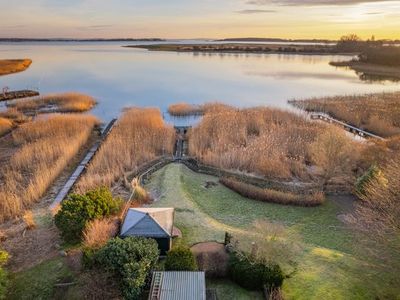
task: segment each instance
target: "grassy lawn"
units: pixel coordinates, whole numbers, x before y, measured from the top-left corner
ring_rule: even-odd
[[[207,181],[219,182],[216,177],[194,173],[183,165],[171,164],[155,173],[146,188],[152,192],[158,200],[151,206],[176,207],[175,225],[181,229],[185,241],[190,244],[202,241],[216,240],[223,241],[225,230],[234,233],[247,233],[254,221],[264,219],[284,223],[287,228],[300,234],[304,243],[304,250],[299,258],[299,270],[293,277],[285,281],[284,288],[285,296],[289,299],[373,299],[377,296],[382,299],[392,299],[400,295],[400,288],[395,285],[396,276],[366,257],[361,257],[362,249],[358,249],[354,242],[354,235],[336,216],[341,213],[341,208],[336,202],[328,200],[323,206],[312,208],[293,207],[259,202],[244,198],[219,184],[209,188],[203,187]]]
[[[227,279],[213,279],[211,280],[207,279],[206,284],[207,288],[214,289],[216,290],[217,296],[219,300],[260,300],[264,299],[261,292],[254,292],[248,291],[239,286],[233,282]]]
[[[28,270],[11,275],[11,281],[9,289],[8,287],[9,293],[7,299],[23,300],[24,299],[52,299],[56,298],[54,285],[64,279],[69,278],[72,274],[65,264],[63,258],[58,258],[46,261]]]

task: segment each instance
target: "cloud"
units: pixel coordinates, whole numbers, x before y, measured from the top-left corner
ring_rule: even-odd
[[[236,11],[236,13],[243,14],[250,14],[267,13],[274,13],[278,11],[274,10],[258,9],[246,9],[242,10]]]
[[[363,3],[380,2],[398,2],[398,0],[247,0],[245,4],[258,5],[263,5],[274,4],[292,6],[322,6],[324,5],[331,6],[350,5]]]

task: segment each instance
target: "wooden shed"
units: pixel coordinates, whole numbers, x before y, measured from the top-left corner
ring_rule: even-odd
[[[165,255],[167,251],[169,251],[172,245],[173,228],[174,218],[174,208],[130,208],[127,212],[121,228],[120,235],[122,238],[131,236],[132,237],[143,237],[152,238],[157,241],[160,252],[161,255]]]

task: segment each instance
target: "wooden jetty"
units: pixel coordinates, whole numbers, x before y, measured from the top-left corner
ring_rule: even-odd
[[[174,126],[177,136],[175,146],[174,157],[175,161],[180,159],[188,154],[188,147],[187,134],[191,126]]]
[[[112,119],[108,124],[101,132],[101,140],[95,143],[90,149],[75,170],[63,187],[58,193],[54,200],[51,204],[49,208],[54,209],[57,205],[61,203],[68,194],[76,182],[82,174],[91,160],[94,156],[102,143],[110,132],[115,123],[117,119]]]
[[[25,98],[30,97],[39,96],[39,92],[31,90],[19,90],[17,91],[12,91],[1,93],[0,94],[0,102],[2,101],[15,100],[13,99]]]
[[[377,139],[384,140],[384,138],[351,125],[333,118],[323,113],[311,113],[310,115],[311,119],[315,119],[338,125],[342,127],[346,130],[356,135],[358,135],[365,138],[373,138]]]

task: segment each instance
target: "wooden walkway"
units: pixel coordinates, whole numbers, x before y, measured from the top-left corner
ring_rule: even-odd
[[[30,97],[39,96],[39,92],[31,90],[20,90],[18,91],[12,91],[4,93],[0,93],[0,102],[2,101],[6,101],[15,99],[24,98]]]
[[[311,113],[310,115],[311,119],[317,120],[321,120],[330,123],[335,124],[341,126],[346,130],[352,133],[360,136],[366,138],[373,138],[377,139],[384,140],[384,138],[351,125],[333,118],[323,113]]]
[[[113,119],[113,120],[109,122],[107,126],[102,130],[101,135],[101,140],[95,143],[89,150],[84,158],[80,163],[63,187],[59,192],[51,204],[49,208],[52,209],[56,207],[57,205],[61,203],[68,194],[87,166],[92,159],[102,143],[105,139],[111,130],[117,119]]]

